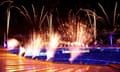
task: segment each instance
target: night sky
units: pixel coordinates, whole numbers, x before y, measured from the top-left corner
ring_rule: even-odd
[[[21,5],[25,6],[28,10],[31,16],[32,13],[31,8],[31,4],[33,4],[38,12],[42,9],[43,5],[45,7],[45,11],[51,12],[56,17],[58,14],[54,13],[55,9],[57,8],[58,13],[59,13],[59,17],[63,19],[64,20],[66,18],[69,11],[71,9],[74,11],[72,12],[76,12],[81,8],[94,10],[98,15],[103,16],[104,16],[99,6],[98,5],[99,2],[104,8],[109,16],[111,23],[113,19],[113,15],[115,3],[117,1],[118,3],[117,12],[119,15],[120,11],[120,2],[119,0],[10,0],[13,1],[12,5],[14,6],[21,7]],[[25,19],[20,13],[19,11],[14,8],[11,9],[11,13],[10,30],[10,36],[18,34],[23,34],[23,35],[27,33],[28,33],[29,29],[32,28],[32,25],[28,24]],[[6,27],[7,19],[6,21],[7,17],[6,14],[6,10],[9,4],[8,2],[0,6],[0,37],[1,41],[3,41],[4,33],[6,31]],[[9,0],[0,0],[0,4],[4,1],[11,1]],[[119,21],[118,24],[120,23]]]

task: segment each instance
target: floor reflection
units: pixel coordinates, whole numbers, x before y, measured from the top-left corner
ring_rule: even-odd
[[[0,72],[17,72],[15,71],[20,72],[119,72],[117,69],[109,67],[109,66],[93,65],[81,65],[79,64],[80,65],[75,64],[71,64],[57,63],[48,62],[35,60],[28,59],[18,56],[14,54],[11,54],[4,49],[2,48],[0,48]]]

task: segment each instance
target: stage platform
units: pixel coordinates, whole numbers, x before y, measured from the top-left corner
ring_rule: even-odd
[[[15,54],[13,54],[9,52],[4,48],[0,48],[0,72],[120,72],[120,65],[115,64],[103,65],[97,65],[99,64],[95,65],[79,64],[71,64],[59,63],[47,61],[43,61],[30,59],[23,57],[21,57]]]
[[[118,48],[112,47],[100,47],[84,48],[80,48],[81,53],[78,53],[78,55],[74,60],[70,62],[69,59],[71,56],[71,54],[69,48],[63,47],[61,48],[57,48],[55,52],[54,57],[50,59],[52,62],[60,62],[65,63],[80,64],[99,64],[103,65],[114,64],[120,64],[120,48],[116,47]],[[38,54],[38,55],[33,58],[33,51],[31,51],[28,53],[27,54],[25,57],[27,58],[31,58],[40,60],[44,60],[45,61],[47,57],[46,54],[46,50],[44,47]],[[10,50],[8,51],[14,54],[17,54],[17,56],[20,50],[18,49],[20,48],[16,48],[12,50]],[[76,51],[73,52],[76,53]]]

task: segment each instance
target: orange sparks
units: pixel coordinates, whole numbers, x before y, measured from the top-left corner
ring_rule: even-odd
[[[48,60],[54,56],[55,51],[57,48],[59,44],[60,36],[59,35],[55,33],[56,34],[51,34],[49,43],[47,49],[47,59],[45,60]]]

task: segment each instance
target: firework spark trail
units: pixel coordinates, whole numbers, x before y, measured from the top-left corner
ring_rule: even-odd
[[[39,54],[41,50],[43,47],[43,45],[42,40],[39,34],[36,34],[34,33],[32,38],[30,38],[30,42],[29,40],[28,44],[26,44],[25,48],[26,52],[25,50],[25,56],[29,56],[29,53],[32,57],[33,59],[35,56],[39,56]]]
[[[105,16],[108,23],[109,24],[110,24],[110,20],[105,10],[101,4],[99,2],[98,4],[99,6],[102,10]]]
[[[70,47],[70,50],[71,56],[69,60],[71,62],[79,55],[83,52],[79,49],[83,48],[87,48],[90,41],[91,42],[90,40],[91,38],[90,34],[87,32],[87,28],[88,30],[87,26],[81,23],[79,23],[81,24],[77,26],[77,37],[76,35],[77,38],[75,42],[73,44],[75,45],[72,47]]]
[[[8,36],[9,30],[10,18],[10,9],[8,9],[7,12],[7,27],[6,40],[7,40],[6,45],[8,49]]]
[[[114,11],[113,23],[114,27],[116,23],[114,22],[116,22],[116,18],[117,6],[118,4],[116,0]]]
[[[25,51],[25,56],[30,55],[28,54],[34,55],[31,57],[35,58],[33,57],[38,56],[41,49],[43,45],[43,41],[42,43],[43,40],[40,36],[43,36],[39,34],[41,33],[41,26],[41,25],[45,19],[45,18],[47,14],[46,12],[44,16],[44,13],[43,15],[44,7],[43,8],[40,15],[40,18],[39,22],[37,22],[37,17],[39,17],[36,13],[36,9],[35,9],[34,5],[32,5],[33,17],[34,20],[32,20],[32,16],[30,15],[28,10],[26,9],[27,8],[22,5],[21,8],[17,7],[14,7],[19,10],[22,15],[24,16],[28,23],[35,26],[34,28],[33,26],[34,30],[35,30],[40,31],[40,33],[34,33],[37,31],[34,31],[32,35],[31,34],[31,38],[30,38],[28,43],[25,43],[25,48],[24,46],[25,50],[24,49],[20,47],[20,53],[19,51],[20,55]],[[37,26],[37,30],[36,28]]]
[[[5,43],[7,44],[3,44],[5,45],[3,46],[8,48],[8,37],[9,29],[10,17],[10,8],[12,5],[13,1],[8,1],[10,0],[6,1],[2,1],[4,2],[0,3],[0,7],[1,6],[8,2],[9,4],[7,10],[7,29],[5,34],[4,35],[4,43]]]
[[[83,53],[81,50],[81,48],[88,48],[88,44],[91,42],[92,42],[94,35],[94,26],[93,25],[89,27],[88,28],[87,24],[80,22],[82,21],[77,20],[76,16],[72,15],[73,16],[69,15],[69,21],[62,24],[61,24],[59,29],[63,34],[65,40],[67,40],[63,42],[67,44],[69,41],[70,43],[69,42],[68,47],[70,51],[68,52],[72,55],[71,56],[69,59],[70,62],[72,62],[76,57],[82,53]],[[90,18],[89,20],[91,20]],[[92,24],[92,21],[91,22]]]
[[[47,60],[46,58],[47,61],[54,57],[55,52],[59,44],[60,37],[56,32],[55,34],[51,34],[50,36],[50,40],[48,45],[46,49],[47,49],[47,53],[46,51],[47,55]]]
[[[41,35],[35,35],[33,38],[34,42],[33,40],[33,47],[34,45],[33,49],[34,47],[33,58],[36,56],[39,56],[39,52],[40,52],[43,46],[41,37],[39,36]]]
[[[45,16],[48,14],[46,12],[44,16],[43,13],[44,8],[43,6],[38,24],[41,24],[37,26],[41,29],[41,25],[45,19],[45,17],[47,17],[48,24],[49,28],[48,27],[49,33],[46,32],[45,36],[47,34],[48,36],[46,40],[47,40],[46,42],[42,41],[44,40],[43,38],[45,37],[40,37],[43,35],[39,34],[42,32],[38,33],[33,31],[33,32],[28,42],[26,42],[24,47],[20,47],[20,54],[21,56],[24,51],[25,53],[24,57],[25,56],[29,56],[29,54],[33,58],[37,56],[39,56],[39,54],[41,50],[43,47],[44,46],[46,47],[46,51],[47,59],[45,60],[49,60],[54,57],[55,52],[58,47],[59,49],[58,45],[60,44],[60,41],[66,43],[66,44],[69,43],[68,45],[70,52],[71,56],[69,60],[72,61],[81,53],[80,48],[85,48],[89,46],[87,45],[91,42],[92,38],[92,37],[89,31],[92,28],[87,27],[87,25],[83,23],[82,23],[78,20],[77,19],[75,15],[69,15],[69,17],[68,22],[67,20],[64,24],[60,24],[62,25],[61,28],[59,28],[63,34],[60,37],[59,33],[55,33],[53,30],[52,22],[53,18],[52,14],[48,15],[50,16]],[[29,23],[33,24],[37,24],[36,22],[36,18],[35,9],[33,5],[32,4],[33,11],[34,21],[30,20],[32,19],[27,10],[23,5],[22,7],[24,11],[18,7],[16,7],[23,15]],[[63,41],[62,39],[61,41],[61,37],[64,37]],[[90,23],[92,23],[91,21]],[[65,38],[65,42],[64,40]],[[46,43],[48,44],[45,44]]]

